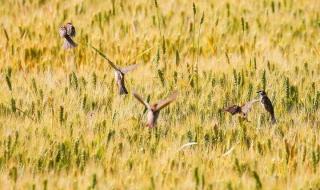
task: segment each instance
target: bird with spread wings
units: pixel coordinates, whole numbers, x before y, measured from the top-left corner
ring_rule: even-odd
[[[235,105],[230,106],[224,109],[224,111],[231,113],[233,115],[237,114],[241,114],[242,117],[246,119],[248,114],[251,110],[252,106],[257,102],[259,102],[259,100],[257,99],[250,101],[246,103],[241,106]]]
[[[126,67],[124,68],[120,68],[115,65],[108,57],[95,47],[91,46],[91,48],[95,51],[101,56],[105,59],[106,59],[108,63],[115,71],[114,70],[115,75],[115,79],[119,89],[119,94],[121,95],[128,94],[128,92],[125,86],[125,82],[124,78],[125,74],[126,74],[131,71],[135,69],[138,65],[139,64],[134,64]]]
[[[162,109],[167,106],[177,98],[178,92],[175,91],[175,92],[165,99],[151,105],[148,102],[144,101],[142,97],[136,93],[134,91],[133,95],[136,99],[146,107],[148,111],[147,116],[147,127],[148,127],[152,128],[156,126],[157,120],[161,109]]]

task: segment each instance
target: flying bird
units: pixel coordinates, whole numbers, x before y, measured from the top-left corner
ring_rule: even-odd
[[[157,103],[151,105],[147,102],[142,99],[138,94],[134,92],[133,95],[136,99],[146,107],[148,111],[147,116],[147,127],[152,128],[156,126],[157,120],[161,109],[162,109],[168,105],[176,99],[178,94],[179,93],[175,92],[165,99],[160,101]]]
[[[71,49],[76,47],[77,45],[73,40],[72,38],[75,37],[76,31],[75,32],[75,27],[71,24],[73,23],[68,23],[65,25],[60,27],[60,31],[59,29],[60,35],[63,39],[64,37],[64,41],[63,48],[66,49]]]
[[[139,64],[134,64],[126,67],[124,68],[120,68],[115,65],[109,58],[100,51],[94,47],[92,46],[91,46],[93,49],[94,50],[105,59],[106,59],[109,64],[115,71],[115,79],[119,89],[119,95],[128,94],[128,92],[125,86],[124,76],[129,72],[135,69],[138,65]]]
[[[259,100],[257,99],[250,101],[241,106],[235,105],[230,106],[224,109],[224,111],[231,113],[233,115],[237,114],[241,114],[242,117],[246,119],[247,119],[247,114],[251,111],[251,107],[257,102],[259,102]]]
[[[273,124],[277,123],[276,122],[276,120],[274,112],[274,108],[271,101],[270,100],[267,95],[265,91],[261,90],[256,93],[258,93],[260,97],[260,101],[262,105],[263,105],[265,109],[271,116],[272,125]]]

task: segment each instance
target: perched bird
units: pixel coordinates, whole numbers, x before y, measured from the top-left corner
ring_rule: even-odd
[[[263,105],[265,109],[271,116],[271,120],[273,124],[276,123],[276,117],[275,119],[274,109],[272,103],[268,97],[265,91],[261,90],[257,92],[260,96],[260,101],[262,105]]]
[[[250,113],[251,107],[252,107],[254,103],[259,102],[259,100],[257,99],[255,100],[253,100],[248,102],[241,106],[235,105],[230,106],[224,109],[224,111],[231,113],[233,115],[237,114],[241,114],[242,117],[246,119],[247,119],[247,115],[249,111]]]
[[[76,34],[75,28],[72,24],[72,22],[71,24],[70,22],[66,24],[65,27],[67,29],[67,33],[70,37],[74,37]]]
[[[103,53],[94,47],[92,45],[91,47],[105,59],[106,59],[112,68],[115,69],[115,79],[119,89],[119,95],[128,94],[128,92],[125,86],[124,78],[125,74],[135,69],[138,65],[139,64],[134,64],[124,68],[119,68],[109,59]]]
[[[76,33],[75,28],[72,24],[73,23],[68,23],[64,26],[61,26],[59,32],[60,32],[60,36],[64,38],[64,46],[63,44],[64,49],[68,49],[75,48],[77,45],[73,40],[72,38],[74,37]]]
[[[172,94],[167,98],[156,103],[151,105],[142,99],[137,93],[133,93],[133,96],[146,107],[148,111],[147,116],[147,127],[148,127],[152,128],[156,126],[156,123],[161,109],[165,107],[175,100],[177,97],[178,93],[176,92],[175,92]]]

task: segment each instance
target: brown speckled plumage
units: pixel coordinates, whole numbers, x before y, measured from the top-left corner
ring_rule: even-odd
[[[247,118],[247,114],[250,112],[251,108],[254,104],[255,103],[260,101],[258,100],[253,100],[251,101],[250,101],[241,106],[235,105],[233,105],[224,109],[224,111],[231,113],[233,115],[238,114],[242,114],[240,115],[244,118]]]
[[[61,26],[59,32],[61,37],[64,38],[64,42],[63,47],[65,49],[71,49],[77,47],[77,45],[73,40],[72,38],[74,37],[76,33],[75,28],[72,24],[73,23],[67,23],[65,26]]]

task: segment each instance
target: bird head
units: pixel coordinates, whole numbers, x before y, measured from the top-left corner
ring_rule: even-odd
[[[63,26],[61,26],[59,32],[61,37],[66,37],[67,35],[67,29]]]
[[[263,90],[261,90],[257,92],[260,96],[266,96],[266,92]]]
[[[150,106],[152,107],[150,107],[152,111],[156,111],[157,105],[159,104],[156,103],[152,105]]]

